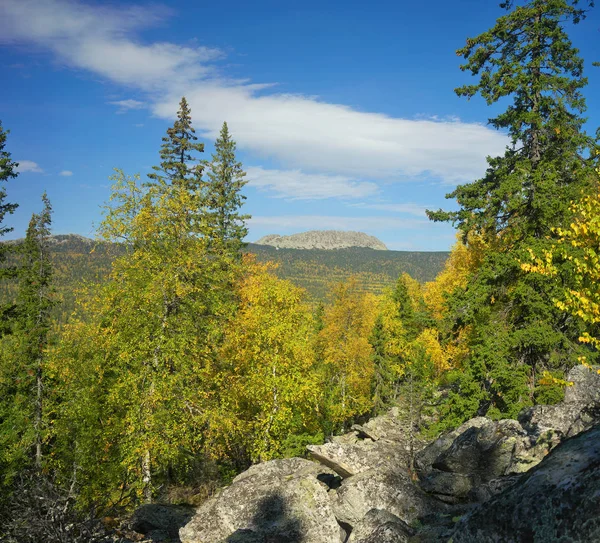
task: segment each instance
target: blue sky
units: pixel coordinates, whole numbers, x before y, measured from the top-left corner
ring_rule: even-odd
[[[83,2],[72,0],[0,0],[0,118],[5,129],[11,129],[6,148],[21,165],[21,175],[8,185],[9,200],[20,204],[19,210],[5,222],[15,228],[12,238],[23,236],[31,212],[39,210],[41,193],[46,189],[54,206],[54,233],[77,233],[92,237],[101,217],[100,207],[110,194],[108,177],[115,166],[144,176],[157,161],[161,138],[174,117],[180,97],[185,94],[191,105],[194,125],[206,146],[205,159],[223,121],[227,121],[248,175],[246,212],[251,214],[249,242],[269,233],[286,234],[314,229],[360,230],[378,237],[394,250],[446,250],[455,241],[451,226],[431,223],[425,217],[424,208],[453,207],[443,196],[457,184],[474,180],[485,171],[485,155],[502,153],[507,138],[485,124],[494,111],[477,98],[469,101],[455,97],[453,89],[471,78],[459,70],[460,59],[454,54],[467,38],[489,28],[502,11],[490,0],[432,0],[426,3],[389,1],[219,2]],[[570,34],[587,62],[589,131],[600,125],[600,70],[591,68],[591,62],[600,59],[600,12],[596,10]]]

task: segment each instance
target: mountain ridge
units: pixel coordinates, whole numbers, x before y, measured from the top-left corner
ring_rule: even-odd
[[[376,250],[388,250],[387,246],[377,238],[363,232],[353,231],[327,230],[313,230],[284,236],[277,234],[271,234],[262,237],[253,243],[256,245],[264,245],[288,249],[321,249],[330,250],[343,249],[357,247],[368,248]]]

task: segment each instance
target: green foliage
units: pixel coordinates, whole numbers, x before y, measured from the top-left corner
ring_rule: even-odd
[[[0,345],[0,456],[0,465],[4,480],[0,482],[6,484],[20,471],[35,464],[37,469],[42,468],[42,445],[47,435],[46,426],[46,391],[50,385],[46,372],[45,355],[51,326],[50,313],[54,304],[52,284],[52,270],[48,253],[48,239],[50,231],[52,209],[45,193],[42,197],[44,205],[42,212],[31,217],[25,241],[19,248],[20,261],[18,290],[15,317],[12,323],[11,334],[3,339]]]
[[[213,249],[221,250],[235,258],[241,255],[240,250],[243,246],[243,240],[247,234],[245,222],[251,216],[239,214],[239,209],[246,198],[240,191],[246,183],[244,179],[245,175],[241,163],[237,161],[235,156],[236,144],[231,138],[228,127],[224,122],[219,137],[215,143],[215,151],[207,169],[207,175],[208,179],[206,192],[207,218],[214,232]]]
[[[4,150],[6,143],[7,136],[9,132],[4,130],[0,121],[0,182],[3,183],[13,178],[17,177],[18,173],[16,170],[18,163],[12,161],[10,152]],[[0,185],[0,236],[4,236],[8,232],[12,231],[12,228],[4,226],[2,224],[7,214],[12,214],[19,205],[5,202],[6,194],[5,185]],[[6,250],[5,246],[0,250]]]
[[[307,453],[306,445],[319,445],[324,443],[325,438],[323,432],[313,434],[304,433],[298,434],[290,434],[283,440],[281,448],[281,456],[285,458],[300,457],[306,457]]]
[[[144,184],[117,171],[111,197],[100,232],[106,242],[124,241],[125,254],[113,261],[109,280],[93,291],[84,309],[91,317],[88,321],[74,320],[66,327],[61,348],[56,352],[55,369],[64,387],[56,440],[61,441],[63,436],[76,445],[71,451],[63,451],[63,463],[79,465],[86,484],[86,499],[95,500],[106,494],[105,502],[114,499],[119,488],[133,499],[150,500],[157,485],[177,473],[184,473],[195,456],[202,452],[204,430],[210,419],[211,373],[215,338],[219,336],[217,321],[227,315],[229,309],[223,302],[223,287],[231,282],[228,270],[215,258],[205,258],[212,231],[203,212],[205,202],[199,166],[190,166],[192,150],[200,150],[190,125],[189,110],[183,98],[176,125],[168,131],[161,152],[161,164]]]
[[[531,251],[540,254],[552,244],[556,228],[568,224],[570,217],[569,203],[589,182],[591,163],[585,157],[592,143],[582,130],[585,103],[581,91],[587,80],[582,75],[583,63],[564,30],[567,21],[577,23],[585,15],[576,2],[568,0],[531,0],[513,8],[513,1],[502,4],[509,11],[488,31],[470,40],[458,53],[466,59],[462,69],[478,77],[477,83],[456,89],[457,95],[470,98],[478,94],[490,104],[510,99],[507,109],[489,121],[495,128],[507,130],[512,142],[503,156],[488,159],[488,170],[482,179],[459,187],[447,196],[456,199],[461,209],[455,212],[429,212],[430,219],[454,222],[461,231],[466,243],[470,235],[482,239],[486,250],[477,269],[469,277],[465,287],[457,289],[449,300],[448,328],[455,334],[467,332],[469,352],[460,385],[469,377],[475,381],[468,388],[479,388],[479,393],[456,406],[450,418],[467,418],[477,413],[495,416],[511,416],[535,399],[533,375],[549,369],[564,369],[575,363],[582,350],[577,340],[582,329],[552,303],[561,287],[551,278],[527,276],[519,264]],[[458,399],[451,394],[449,406]]]
[[[565,373],[557,370],[552,372],[548,372],[550,379],[539,379],[534,390],[534,399],[537,404],[548,404],[550,405],[559,403],[564,400],[565,392],[565,388],[564,384],[565,380]]]
[[[307,290],[313,299],[321,301],[330,301],[332,283],[344,282],[356,275],[361,289],[374,294],[381,294],[390,287],[394,286],[399,276],[406,273],[420,282],[433,280],[442,268],[449,252],[425,252],[383,251],[366,248],[353,248],[332,250],[316,249],[280,249],[262,245],[248,244],[247,250],[256,255],[258,261],[263,262],[269,261],[277,263],[276,273],[280,278],[287,279]]]
[[[16,169],[18,164],[13,161],[9,152],[4,150],[8,133],[8,131],[4,131],[0,121],[0,238],[13,229],[2,224],[7,214],[12,214],[18,206],[17,204],[5,202],[6,196],[6,189],[3,183],[18,176]],[[5,261],[15,248],[8,244],[0,244],[0,280],[13,279],[17,270],[12,266],[7,266]],[[8,326],[14,306],[11,302],[13,300],[7,300],[8,303],[0,304],[0,336],[8,331]]]

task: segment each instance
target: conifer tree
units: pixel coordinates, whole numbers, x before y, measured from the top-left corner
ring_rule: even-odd
[[[430,218],[437,221],[451,221],[461,230],[465,243],[471,234],[481,239],[488,248],[480,266],[470,277],[466,288],[457,290],[452,298],[450,317],[456,330],[467,327],[470,331],[470,358],[456,385],[468,394],[457,394],[455,398],[465,397],[471,407],[456,406],[462,417],[486,413],[497,416],[512,416],[523,406],[535,401],[536,377],[540,370],[552,367],[564,369],[573,362],[580,347],[576,344],[580,329],[559,313],[551,301],[556,295],[554,282],[541,276],[526,276],[519,264],[529,248],[541,252],[554,236],[553,228],[565,225],[570,218],[569,203],[585,187],[591,166],[585,156],[592,142],[582,130],[585,103],[581,91],[587,82],[583,75],[583,62],[568,38],[565,27],[568,22],[577,23],[586,15],[577,0],[533,0],[517,3],[509,0],[500,4],[507,11],[488,32],[467,40],[466,46],[457,52],[467,60],[460,68],[479,78],[476,83],[456,89],[457,95],[470,98],[478,94],[490,104],[510,99],[507,109],[489,121],[495,128],[508,131],[511,142],[503,156],[488,159],[488,170],[482,179],[460,186],[446,197],[456,199],[461,209],[455,212],[429,212]],[[473,389],[479,390],[475,401]]]
[[[237,256],[243,245],[243,239],[248,234],[244,221],[248,219],[249,215],[240,214],[239,210],[246,197],[241,193],[241,189],[248,182],[244,180],[245,174],[241,163],[237,161],[235,156],[236,144],[231,138],[227,123],[224,121],[219,137],[215,143],[215,152],[208,166],[207,173],[208,180],[206,197],[209,216],[214,232],[214,245],[232,256]]]
[[[4,442],[0,448],[6,452],[0,460],[0,465],[4,464],[9,477],[19,468],[32,461],[37,469],[42,468],[42,456],[44,405],[46,394],[45,355],[51,324],[51,310],[55,303],[52,286],[52,267],[49,254],[49,242],[52,208],[45,192],[42,198],[44,207],[41,213],[32,215],[24,242],[19,248],[21,259],[15,321],[12,335],[4,339],[0,383],[1,400],[0,413],[0,434]]]
[[[71,420],[71,440],[79,443],[73,461],[81,467],[81,476],[87,478],[90,495],[94,498],[125,485],[138,497],[151,502],[158,482],[172,481],[185,471],[191,459],[202,452],[203,432],[210,419],[208,404],[210,389],[209,373],[217,320],[223,321],[223,268],[215,258],[207,258],[211,231],[206,219],[200,164],[190,165],[203,147],[195,142],[188,105],[183,98],[174,127],[168,130],[160,152],[161,162],[145,183],[117,171],[112,196],[99,232],[106,241],[123,241],[127,253],[114,261],[109,281],[93,294],[87,308],[93,317],[87,322],[74,321],[65,330],[61,358],[69,361],[61,371],[66,384],[63,421]],[[101,450],[96,445],[98,438],[104,442]],[[89,373],[97,376],[93,381],[85,375]]]
[[[199,190],[203,166],[202,162],[191,153],[195,152],[204,153],[204,143],[196,143],[198,138],[195,134],[195,130],[192,126],[191,111],[185,97],[182,97],[177,114],[177,118],[173,126],[167,129],[167,135],[162,138],[163,144],[160,151],[161,162],[159,166],[154,166],[155,173],[148,174],[149,179],[159,182],[168,182],[185,186],[189,190]],[[199,162],[193,166],[193,162]]]
[[[2,125],[0,120],[0,182],[4,183],[10,179],[17,177],[18,173],[16,170],[19,165],[11,159],[11,154],[4,150],[6,143],[7,136],[9,132],[3,130]],[[12,214],[18,206],[17,204],[5,203],[6,194],[6,190],[4,186],[0,186],[0,237],[13,230],[13,229],[2,225],[4,219],[7,214]],[[7,250],[3,246],[2,251]]]
[[[4,150],[6,143],[7,136],[9,132],[3,130],[1,120],[0,122],[0,183],[5,183],[10,179],[16,178],[18,174],[17,170],[18,164],[12,160],[9,152]],[[6,196],[6,190],[4,185],[0,184],[0,237],[12,231],[12,228],[2,225],[7,214],[12,214],[18,206],[17,204],[5,202]],[[0,278],[14,277],[15,273],[14,267],[7,268],[3,265],[9,252],[15,248],[7,244],[0,244]],[[13,304],[9,305],[0,305],[0,335],[8,331],[9,316],[14,308]]]

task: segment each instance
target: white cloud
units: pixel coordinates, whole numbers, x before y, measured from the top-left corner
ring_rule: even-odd
[[[231,86],[203,81],[184,92],[192,109],[194,122],[204,128],[208,137],[215,138],[225,118],[240,147],[262,156],[273,156],[288,167],[373,180],[413,180],[430,175],[450,184],[475,179],[486,170],[485,156],[500,154],[508,141],[502,134],[478,124],[455,121],[414,120],[390,117],[384,114],[359,112],[347,106],[325,103],[309,97],[279,94],[265,94],[255,89],[241,85]],[[173,93],[170,99],[162,99],[156,102],[153,112],[162,117],[172,117],[177,109],[178,93]]]
[[[59,173],[60,177],[61,176],[69,177],[73,175],[73,172],[69,170],[64,170]]]
[[[16,168],[19,173],[29,172],[36,173],[43,173],[44,171],[36,162],[28,160],[18,160],[18,167]]]
[[[118,106],[117,114],[122,114],[128,112],[126,111],[133,110],[142,109],[146,107],[145,102],[140,101],[132,99],[126,99],[128,100],[113,101],[109,102],[109,104]]]
[[[269,191],[274,193],[275,197],[286,198],[292,200],[314,200],[332,198],[351,199],[362,198],[376,194],[379,189],[375,183],[357,181],[348,177],[338,175],[310,174],[304,173],[299,170],[288,170],[266,169],[259,167],[248,167],[247,172],[247,178],[250,186]]]
[[[358,183],[353,190],[368,190],[369,184],[361,184],[359,180],[379,181],[416,180],[430,176],[451,184],[472,180],[485,172],[485,156],[501,154],[508,140],[503,134],[477,123],[466,123],[451,117],[406,119],[373,112],[361,112],[345,105],[323,102],[314,97],[277,93],[270,83],[251,84],[227,80],[218,73],[213,62],[223,55],[218,49],[163,42],[143,43],[135,32],[164,20],[169,10],[154,5],[117,7],[93,6],[73,0],[1,0],[0,5],[0,43],[33,43],[52,52],[59,61],[70,66],[88,70],[113,82],[132,87],[145,94],[153,113],[164,118],[173,119],[181,96],[185,94],[191,106],[195,125],[206,136],[215,138],[224,120],[228,121],[239,148],[259,156],[277,160],[284,170],[295,170],[338,176],[340,183]],[[277,193],[283,185],[275,183],[269,186]]]
[[[185,46],[161,42],[146,44],[139,42],[133,33],[137,30],[160,23],[171,12],[167,8],[158,6],[93,6],[73,0],[3,0],[0,4],[0,42],[8,43],[31,42],[54,52],[60,61],[74,67],[86,69],[121,84],[149,89],[163,88],[172,82],[177,84],[201,77],[211,71],[204,63],[221,56],[221,52],[207,47]]]
[[[414,203],[384,204],[375,204],[360,203],[356,204],[351,204],[351,207],[354,207],[362,209],[371,209],[390,212],[407,214],[417,216],[426,217],[426,210],[429,209],[435,208],[435,206],[426,206]]]

